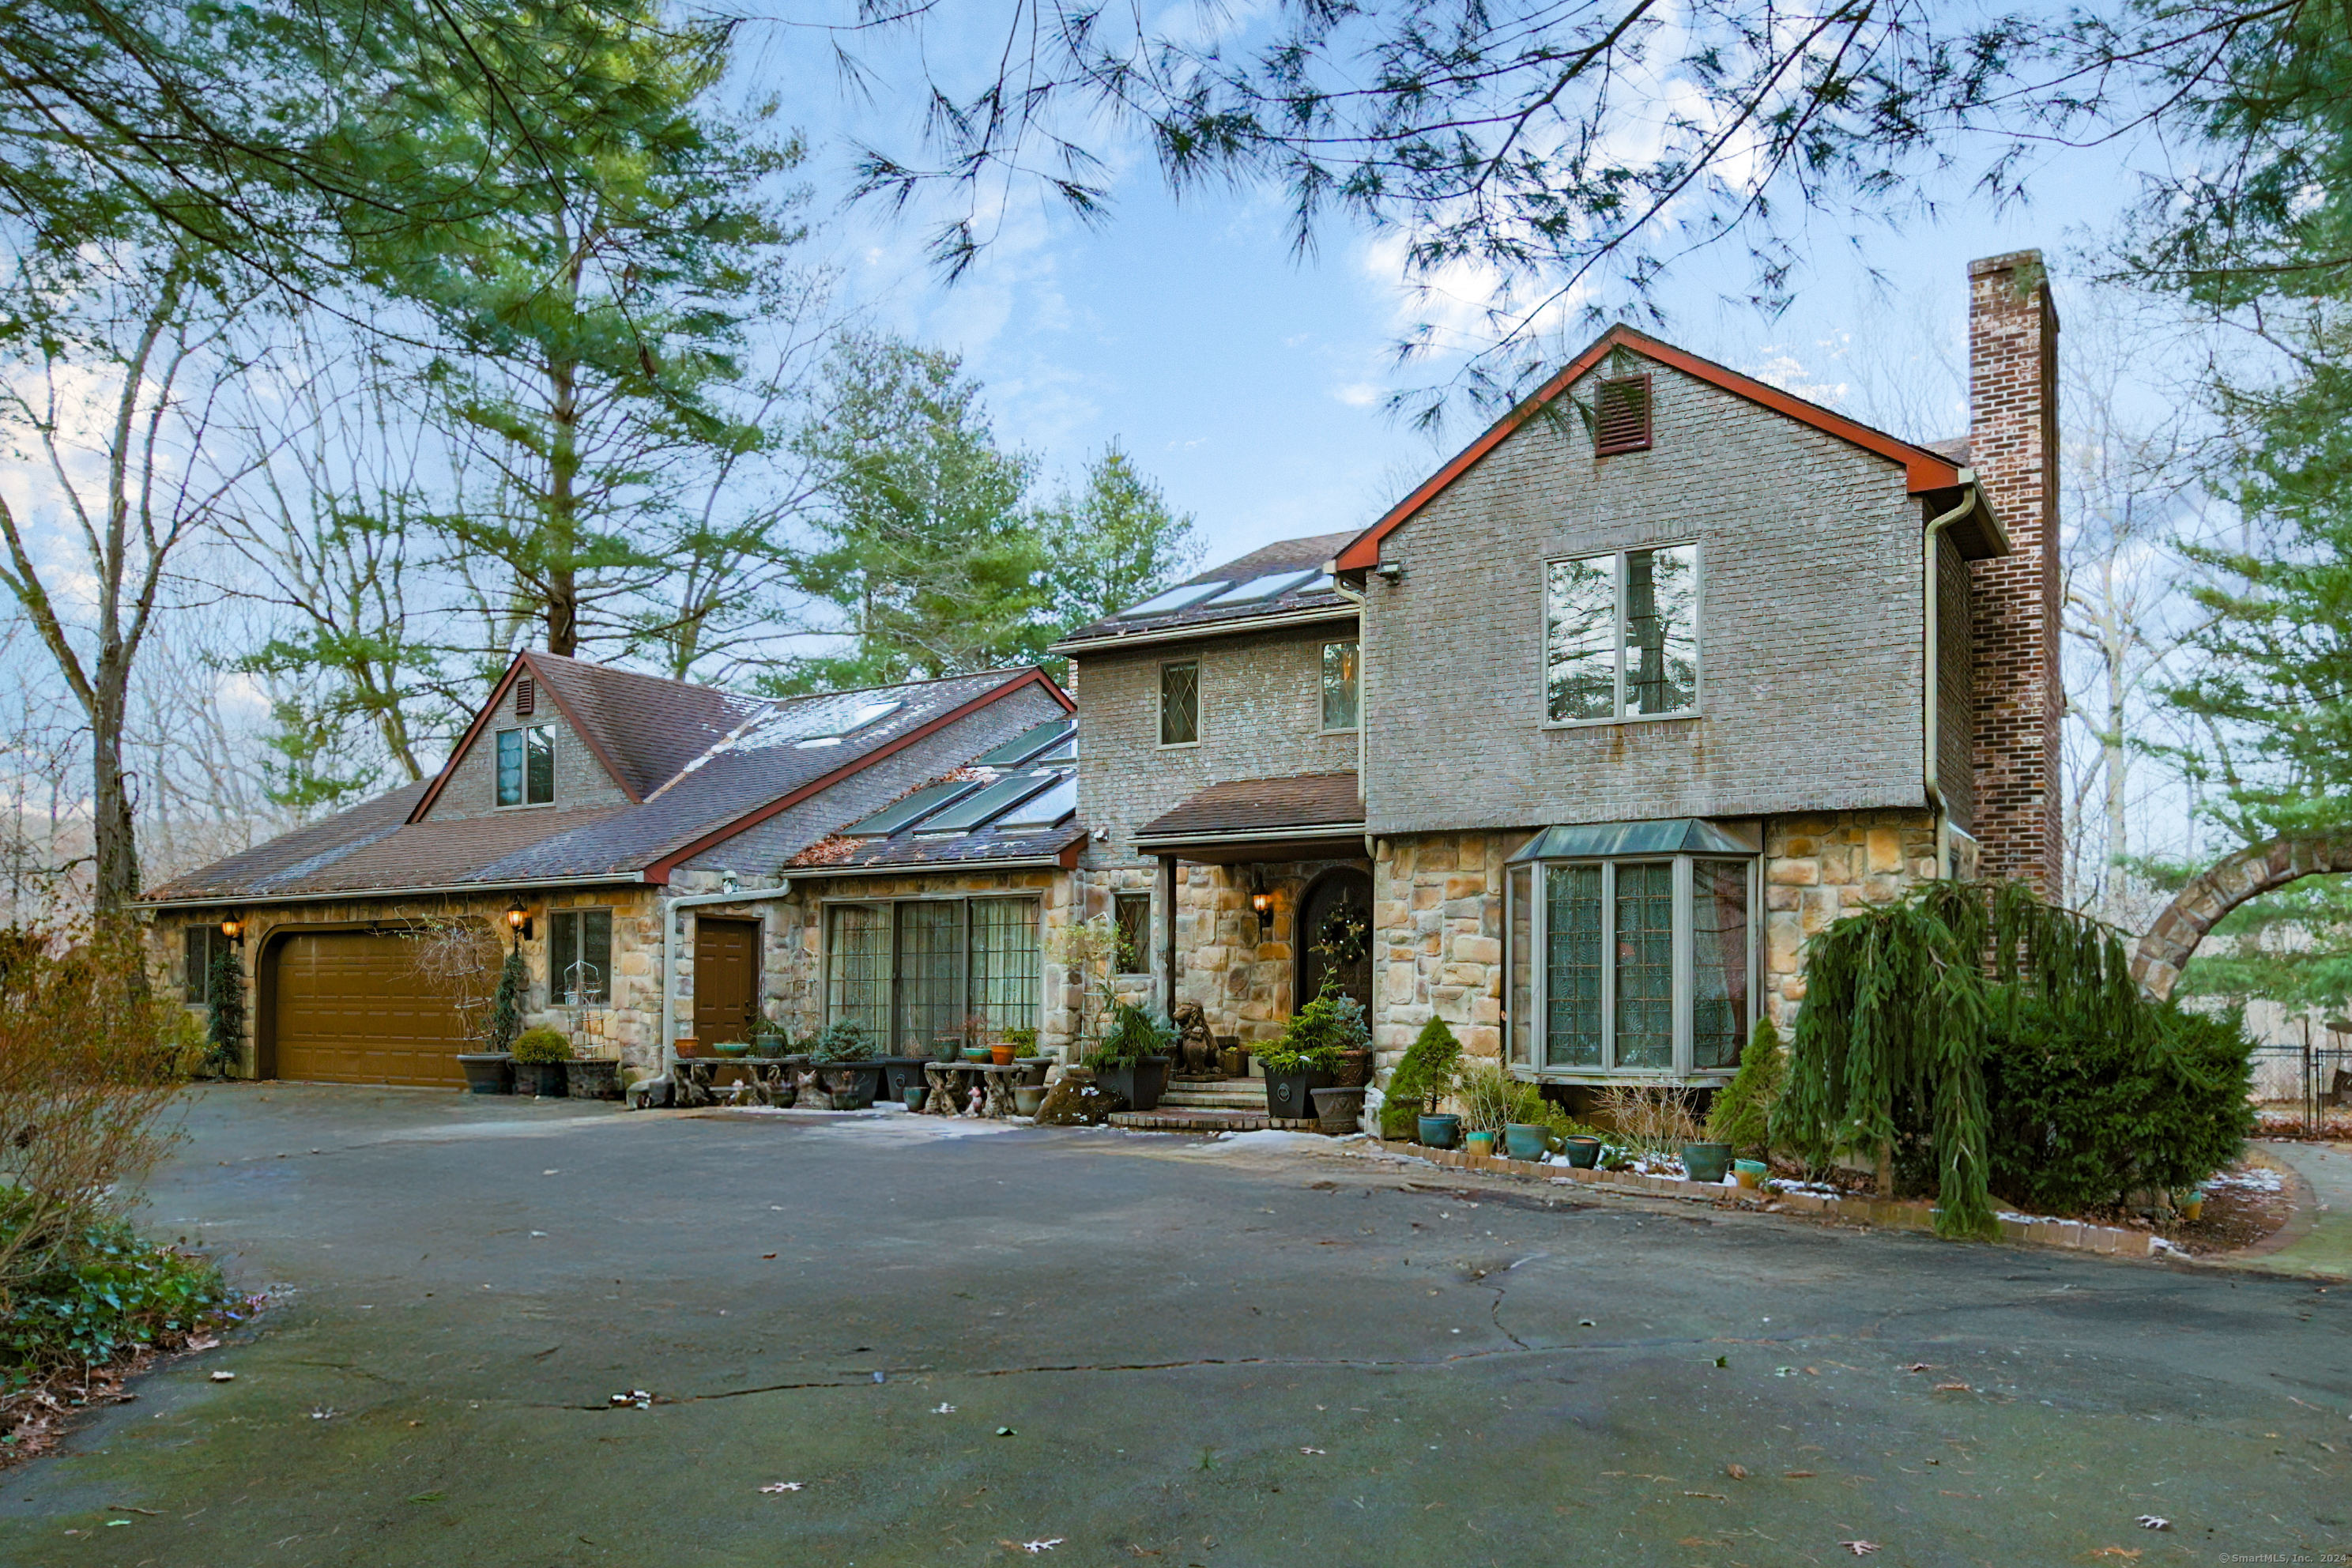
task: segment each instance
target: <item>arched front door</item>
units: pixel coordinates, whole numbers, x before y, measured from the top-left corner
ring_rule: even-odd
[[[1328,973],[1336,975],[1339,988],[1370,1008],[1371,982],[1371,883],[1368,871],[1344,866],[1326,872],[1310,884],[1299,904],[1295,944],[1297,980],[1293,1008],[1303,1006],[1318,994]]]

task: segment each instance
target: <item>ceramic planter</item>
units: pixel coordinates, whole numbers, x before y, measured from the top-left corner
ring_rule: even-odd
[[[1015,1087],[1025,1086],[1042,1088],[1045,1085],[1046,1074],[1055,1059],[1050,1056],[1034,1055],[1014,1058],[1014,1065],[1022,1067],[1024,1070],[1021,1084]]]
[[[1684,1142],[1681,1149],[1682,1160],[1687,1178],[1694,1182],[1720,1184],[1728,1173],[1733,1151],[1728,1143],[1710,1142]]]
[[[882,1073],[881,1097],[903,1101],[908,1090],[925,1089],[927,1081],[924,1075],[925,1060],[918,1057],[882,1058],[877,1064]]]
[[[1124,1099],[1133,1111],[1155,1110],[1165,1089],[1171,1058],[1165,1056],[1142,1057],[1130,1066],[1099,1068],[1095,1077],[1099,1087]]]
[[[1505,1142],[1507,1157],[1520,1161],[1539,1161],[1546,1151],[1548,1131],[1542,1124],[1506,1123]]]
[[[1239,1045],[1238,1041],[1228,1037],[1221,1038],[1218,1055],[1220,1068],[1227,1078],[1244,1078],[1249,1076],[1250,1054]]]
[[[1570,1135],[1564,1140],[1563,1150],[1571,1167],[1584,1169],[1596,1169],[1602,1144],[1599,1139],[1583,1135]]]
[[[617,1076],[619,1064],[615,1061],[603,1058],[579,1058],[563,1064],[568,1095],[572,1098],[612,1100],[621,1098]]]
[[[1311,1099],[1312,1089],[1332,1086],[1329,1074],[1317,1068],[1304,1068],[1286,1072],[1265,1071],[1267,1114],[1273,1119],[1307,1120],[1315,1114]]]
[[[1016,1113],[1022,1116],[1034,1118],[1041,1107],[1047,1090],[1042,1083],[1033,1084],[1024,1082],[1014,1086],[1013,1091]]]
[[[1344,1136],[1357,1131],[1366,1089],[1360,1085],[1335,1085],[1313,1089],[1310,1092],[1320,1131],[1329,1136]]]
[[[1461,1118],[1455,1113],[1423,1113],[1416,1119],[1419,1142],[1431,1148],[1454,1149],[1459,1139]]]
[[[1738,1160],[1734,1163],[1733,1170],[1735,1177],[1742,1188],[1753,1190],[1761,1188],[1769,1173],[1769,1168],[1765,1162],[1749,1160]]]
[[[566,1096],[567,1062],[544,1062],[515,1063],[513,1068],[516,1093],[545,1098],[562,1098]]]
[[[880,1089],[882,1068],[878,1061],[826,1064],[822,1069],[823,1080],[835,1110],[864,1110],[872,1105]]]
[[[514,1092],[514,1069],[511,1056],[505,1052],[486,1053],[458,1053],[457,1058],[466,1077],[468,1093],[476,1094],[509,1094]]]
[[[1009,1044],[993,1045],[990,1048],[990,1058],[993,1066],[1012,1066],[1014,1060],[1014,1048]]]
[[[919,1113],[924,1109],[929,1091],[926,1086],[915,1086],[903,1089],[900,1092],[900,1100],[909,1111]]]
[[[1490,1157],[1495,1153],[1495,1135],[1491,1130],[1478,1130],[1468,1134],[1465,1140],[1466,1152],[1475,1156]]]

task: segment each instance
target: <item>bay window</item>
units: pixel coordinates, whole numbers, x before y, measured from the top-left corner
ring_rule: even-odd
[[[1507,873],[1507,990],[1509,1054],[1514,1064],[1539,1075],[1673,1077],[1727,1072],[1735,1068],[1753,1014],[1757,987],[1758,905],[1756,850],[1717,824],[1688,820],[1557,827],[1545,830],[1512,858]]]

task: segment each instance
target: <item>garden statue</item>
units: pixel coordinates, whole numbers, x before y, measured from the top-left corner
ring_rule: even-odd
[[[1207,1025],[1203,1008],[1196,1002],[1181,1002],[1175,1006],[1173,1017],[1179,1035],[1179,1071],[1181,1075],[1195,1077],[1214,1076],[1217,1072],[1217,1047]]]

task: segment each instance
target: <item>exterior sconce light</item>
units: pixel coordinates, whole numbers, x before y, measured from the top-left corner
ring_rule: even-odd
[[[1260,939],[1264,940],[1270,932],[1273,920],[1274,895],[1269,892],[1258,891],[1252,896],[1252,906],[1258,917]]]
[[[514,932],[518,942],[531,936],[531,921],[529,912],[519,898],[506,911],[506,919],[510,930]]]
[[[241,943],[244,923],[238,917],[232,915],[224,918],[220,923],[220,929],[223,936],[232,943]]]

